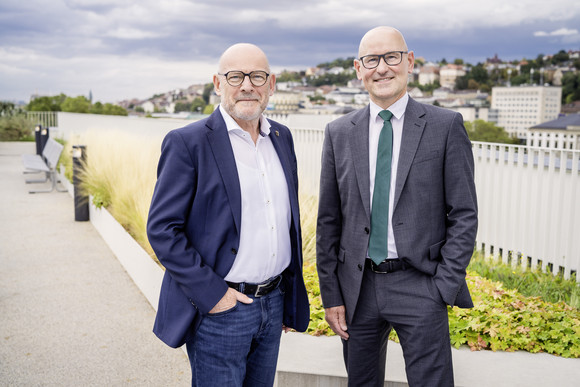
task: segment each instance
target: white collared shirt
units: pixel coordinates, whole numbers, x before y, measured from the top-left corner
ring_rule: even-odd
[[[225,280],[232,282],[260,283],[281,273],[290,264],[291,256],[290,231],[291,213],[287,183],[280,160],[269,136],[271,126],[263,114],[260,119],[260,133],[255,145],[250,134],[242,129],[228,113],[220,106],[219,108],[226,124],[235,159],[240,185],[242,210],[241,217],[240,243],[235,261]]]
[[[392,217],[394,205],[394,199],[396,183],[398,163],[401,143],[404,119],[404,115],[409,98],[408,94],[406,94],[387,109],[393,113],[391,120],[393,131],[393,143],[391,169],[391,176],[389,198],[388,246],[388,259],[398,258],[398,255],[392,225]],[[369,163],[370,185],[370,203],[372,212],[372,205],[376,168],[376,164],[379,136],[385,121],[378,115],[383,109],[370,100],[369,135]]]

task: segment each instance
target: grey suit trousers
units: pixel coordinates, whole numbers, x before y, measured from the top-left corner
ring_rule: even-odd
[[[349,339],[343,342],[343,348],[345,363],[349,377],[349,386],[384,386],[386,353],[389,333],[393,327],[399,336],[405,360],[407,377],[410,386],[454,386],[451,350],[449,335],[447,307],[439,294],[432,277],[412,268],[406,270],[385,274],[379,274],[365,268],[357,309],[353,320],[348,326]]]

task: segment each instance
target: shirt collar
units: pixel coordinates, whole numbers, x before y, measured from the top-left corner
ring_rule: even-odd
[[[393,104],[387,108],[393,115],[396,119],[400,119],[404,114],[409,98],[408,93],[405,93],[403,97],[402,97]],[[382,119],[377,115],[384,109],[379,106],[371,100],[369,106],[370,104],[370,117],[376,120],[377,116],[382,122]]]
[[[225,121],[228,132],[236,130],[243,130],[232,117],[228,114],[224,108],[221,108],[221,105],[217,105]],[[270,135],[270,129],[271,125],[265,116],[261,113],[260,120],[260,135],[263,137]]]

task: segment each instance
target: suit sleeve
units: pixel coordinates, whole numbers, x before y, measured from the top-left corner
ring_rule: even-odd
[[[186,227],[191,209],[197,187],[197,173],[194,159],[180,134],[174,131],[169,133],[163,141],[161,155],[158,167],[158,176],[148,217],[147,230],[149,241],[158,258],[189,300],[201,313],[206,314],[214,307],[227,291],[227,285],[224,280],[213,271],[211,267],[203,263],[203,259],[189,241],[186,232]]]
[[[442,260],[437,269],[435,280],[444,301],[453,307],[456,298],[464,283],[467,267],[473,253],[478,224],[476,191],[474,181],[474,163],[471,143],[468,137],[460,114],[456,114],[448,134],[444,166],[444,177],[445,201],[447,217],[446,226],[446,241],[441,249]]]
[[[317,234],[316,241],[317,265],[322,301],[325,308],[344,305],[337,274],[338,254],[340,244],[342,225],[341,203],[336,172],[334,150],[329,125],[327,125],[324,138],[322,153],[318,216],[317,221]]]

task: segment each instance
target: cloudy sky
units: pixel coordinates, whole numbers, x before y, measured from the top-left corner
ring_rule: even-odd
[[[576,0],[495,0],[477,1],[455,0],[360,1],[344,0],[248,0],[244,1],[222,0],[0,0],[0,100],[20,100],[28,102],[31,94],[50,95],[64,93],[70,96],[85,95],[92,91],[93,101],[112,102],[133,98],[145,99],[157,93],[210,81],[221,52],[231,44],[244,41],[257,44],[266,52],[275,71],[312,67],[319,63],[356,55],[361,36],[369,29],[379,25],[391,25],[401,30],[416,56],[435,61],[444,58],[450,61],[460,57],[473,65],[495,55],[505,60],[536,58],[538,54],[552,54],[562,50],[580,50],[580,2]]]

